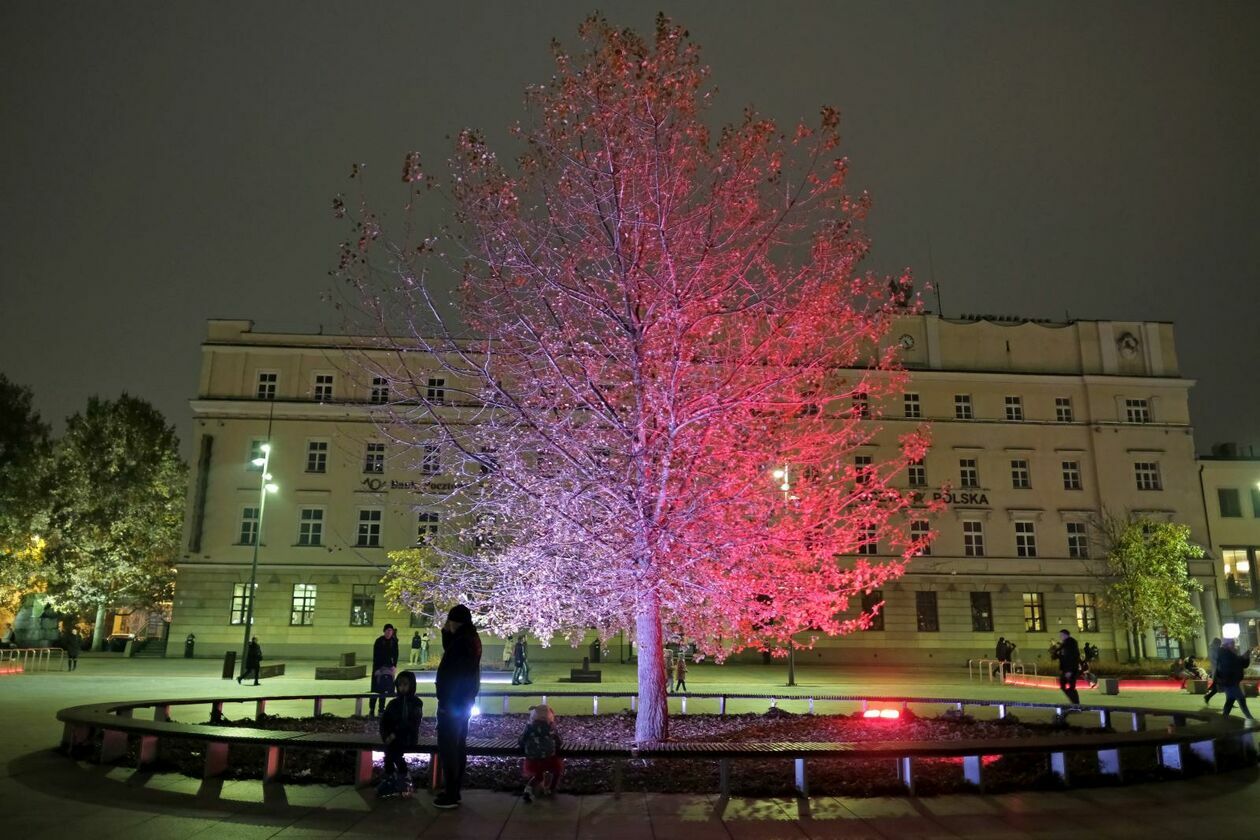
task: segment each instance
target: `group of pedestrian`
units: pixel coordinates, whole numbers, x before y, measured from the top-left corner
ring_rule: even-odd
[[[679,694],[687,691],[686,679],[688,670],[686,651],[682,649],[676,651],[666,648],[664,657],[667,682],[667,694]]]
[[[1241,683],[1247,668],[1251,663],[1250,653],[1238,653],[1236,639],[1226,639],[1214,638],[1209,647],[1209,661],[1212,671],[1212,678],[1204,697],[1204,703],[1209,704],[1211,699],[1218,693],[1223,693],[1226,697],[1223,709],[1223,715],[1229,715],[1236,702],[1246,719],[1255,720],[1247,705]]]
[[[414,633],[411,641],[411,645],[409,663],[413,665],[421,664],[422,666],[428,662],[430,642],[430,631],[426,628],[422,633],[418,630]]]
[[[996,664],[990,673],[991,678],[995,676],[1002,680],[1004,673],[1010,673],[1014,654],[1017,647],[1014,642],[1000,636],[995,646],[995,656]]]

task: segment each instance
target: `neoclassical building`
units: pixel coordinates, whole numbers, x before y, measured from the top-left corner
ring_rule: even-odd
[[[909,573],[869,599],[886,604],[875,628],[843,639],[822,639],[801,661],[956,663],[991,651],[999,635],[1015,641],[1026,656],[1045,648],[1061,627],[1111,653],[1128,649],[1124,634],[1099,605],[1098,552],[1089,523],[1103,512],[1139,512],[1188,524],[1197,542],[1215,547],[1209,538],[1188,405],[1191,382],[1180,373],[1171,323],[1107,321],[1050,322],[1000,318],[918,315],[901,318],[893,333],[911,375],[906,393],[882,408],[881,435],[855,457],[880,460],[882,446],[913,425],[929,422],[934,445],[922,463],[907,470],[904,484],[944,498],[945,510],[924,526],[937,532],[929,555],[911,562]],[[456,478],[439,447],[403,458],[377,426],[386,384],[352,361],[346,349],[356,341],[343,336],[255,332],[251,321],[209,321],[197,396],[192,401],[196,460],[189,497],[185,553],[180,562],[171,639],[195,632],[200,655],[240,647],[251,559],[259,549],[255,628],[270,656],[331,658],[343,650],[365,650],[387,620],[408,636],[417,619],[388,610],[379,583],[389,550],[412,546],[443,529],[443,511],[433,501]],[[1210,556],[1191,565],[1205,589],[1198,601],[1206,621],[1202,636],[1181,642],[1152,633],[1146,647],[1167,654],[1204,650],[1204,638],[1220,634],[1222,604],[1232,614],[1223,572]],[[252,462],[270,439],[270,470],[279,491],[268,495],[259,545],[260,474]],[[453,419],[466,410],[436,366],[424,384],[431,400],[445,396]],[[569,658],[581,655],[565,647],[536,654]]]

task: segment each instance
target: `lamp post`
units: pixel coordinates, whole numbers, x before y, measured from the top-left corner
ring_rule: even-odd
[[[782,468],[775,469],[772,474],[784,496],[784,503],[785,511],[791,499],[791,484],[789,464],[785,462]],[[788,669],[788,677],[787,686],[792,687],[796,686],[795,673],[795,641],[789,638]]]
[[[267,494],[277,492],[278,486],[271,481],[272,477],[268,470],[271,448],[268,441],[260,446],[261,456],[252,460],[253,465],[261,468],[257,527],[254,536],[250,578],[246,593],[247,601],[241,662],[241,675],[243,675],[251,638],[259,551],[262,536]]]

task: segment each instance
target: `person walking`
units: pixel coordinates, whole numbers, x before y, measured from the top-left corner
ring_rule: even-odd
[[[418,629],[413,635],[411,642],[411,647],[409,664],[416,665],[419,659],[422,642]]]
[[[667,694],[673,694],[675,691],[675,685],[676,669],[673,651],[667,647],[664,650],[664,661],[667,684]]]
[[[1241,681],[1250,662],[1249,655],[1237,653],[1236,639],[1227,639],[1222,642],[1218,655],[1215,683],[1226,697],[1223,709],[1223,716],[1229,716],[1235,701],[1248,720],[1255,720],[1249,710],[1241,685]]]
[[[991,679],[995,676],[1000,677],[1003,672],[1004,664],[1007,660],[1009,655],[1007,644],[1005,637],[999,637],[995,646],[994,658],[996,663],[990,673]]]
[[[379,728],[384,748],[384,777],[377,789],[378,797],[399,794],[405,797],[411,795],[412,787],[409,771],[404,754],[418,744],[423,711],[423,703],[416,693],[416,677],[411,671],[402,671],[395,680],[396,695],[382,711]]]
[[[1210,681],[1204,696],[1204,701],[1205,705],[1209,705],[1211,700],[1219,691],[1218,685],[1216,679],[1217,661],[1222,644],[1221,637],[1215,637],[1209,645],[1208,650],[1208,666]]]
[[[1066,628],[1060,631],[1060,642],[1058,654],[1058,662],[1060,674],[1059,683],[1061,689],[1073,705],[1079,705],[1080,701],[1079,694],[1076,688],[1076,681],[1080,674],[1081,662],[1080,650],[1076,640]]]
[[[682,693],[687,691],[686,678],[688,668],[686,654],[680,651],[676,659],[674,679],[674,687],[675,693]]]
[[[503,671],[513,672],[515,677],[515,639],[510,634],[505,636],[503,645],[501,666]]]
[[[66,632],[63,644],[67,659],[67,670],[72,672],[77,670],[78,659],[81,651],[82,641],[76,629],[71,626]]]
[[[450,809],[460,807],[460,794],[466,762],[466,741],[472,708],[480,687],[480,667],[482,644],[467,606],[460,604],[452,608],[442,629],[443,654],[435,677],[435,692],[437,699],[437,748],[443,786],[433,802],[435,808]]]
[[[524,634],[519,634],[513,649],[513,659],[515,667],[512,684],[516,685],[525,684],[532,684],[530,677],[530,671],[526,638]]]
[[[388,623],[384,627],[381,636],[374,642],[371,687],[372,695],[369,702],[369,717],[375,717],[377,710],[378,702],[383,713],[385,706],[385,698],[393,693],[396,667],[399,655],[399,648],[394,626]]]
[[[242,683],[242,680],[252,675],[254,687],[260,685],[259,678],[260,668],[263,657],[262,651],[257,636],[253,636],[247,650],[241,674],[237,679],[238,685]]]

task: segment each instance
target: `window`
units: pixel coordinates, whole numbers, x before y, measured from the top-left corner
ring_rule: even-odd
[[[261,472],[263,468],[262,464],[255,464],[253,461],[264,458],[264,453],[261,448],[267,443],[266,439],[252,439],[250,445],[249,454],[246,463],[246,471]]]
[[[249,606],[247,595],[248,583],[234,583],[231,602],[229,624],[234,625],[245,625]]]
[[[1253,517],[1260,518],[1260,487],[1252,487],[1250,490],[1250,495]]]
[[[1125,412],[1126,422],[1131,423],[1150,423],[1152,419],[1148,400],[1144,399],[1125,399]]]
[[[868,484],[871,476],[871,468],[873,461],[872,456],[860,455],[854,457],[855,477],[855,483],[859,485],[863,485]]]
[[[993,632],[993,618],[991,598],[991,594],[986,592],[970,592],[972,630],[976,632]]]
[[[357,547],[380,547],[381,541],[382,510],[378,508],[365,508],[359,510],[358,516]]]
[[[1071,559],[1089,559],[1089,552],[1087,528],[1085,522],[1067,522],[1066,527],[1068,554]]]
[[[353,627],[371,627],[373,623],[375,592],[375,586],[355,584],[352,587],[352,597],[349,624]]]
[[[878,607],[878,611],[873,614],[867,629],[871,631],[884,631],[884,600],[882,590],[873,590],[862,595],[861,606],[863,613],[869,614]]]
[[[852,395],[852,415],[857,418],[866,419],[871,416],[869,402],[869,396],[864,392],[859,392]]]
[[[1014,523],[1016,551],[1018,557],[1032,558],[1037,556],[1035,529],[1034,521],[1019,520]]]
[[[423,545],[429,543],[437,537],[439,530],[439,514],[434,511],[420,511],[417,515],[417,544]]]
[[[862,525],[862,542],[858,544],[857,554],[862,555],[876,555],[878,551],[877,526],[873,524]]]
[[[924,459],[920,459],[912,462],[908,465],[908,477],[909,485],[913,487],[923,487],[927,486],[926,469]]]
[[[955,418],[959,420],[970,420],[974,418],[971,396],[959,394],[954,396],[955,408]]]
[[[441,467],[441,452],[439,444],[424,444],[422,450],[422,457],[420,467],[421,474],[431,476],[439,474]]]
[[[1217,492],[1219,508],[1221,517],[1234,518],[1242,516],[1240,495],[1238,490],[1234,488],[1218,488]]]
[[[964,520],[962,523],[963,531],[964,555],[968,557],[981,557],[985,556],[983,524],[980,520]]]
[[[316,584],[308,584],[298,583],[293,586],[291,606],[291,615],[290,624],[296,626],[312,626],[316,600],[317,588]]]
[[[441,404],[445,402],[445,378],[430,377],[427,382],[426,395],[426,401],[433,404]]]
[[[259,518],[259,508],[251,506],[242,507],[238,544],[245,545],[253,545],[258,538]]]
[[[1251,596],[1254,590],[1251,566],[1250,560],[1246,549],[1222,549],[1222,558],[1229,597],[1236,597]]]
[[[903,417],[910,419],[918,419],[922,417],[920,397],[919,393],[905,393],[903,396]]]
[[[910,535],[911,539],[921,544],[920,556],[931,556],[931,545],[929,540],[930,534],[930,528],[927,520],[912,520],[910,524]]]
[[[1007,421],[1022,421],[1024,417],[1022,398],[1021,396],[1005,396],[1005,417]]]
[[[979,488],[980,484],[978,473],[977,459],[960,459],[959,463],[960,473],[960,485],[965,488]]]
[[[1182,649],[1180,640],[1170,637],[1166,629],[1158,626],[1154,628],[1156,642],[1156,654],[1158,658],[1167,659],[1176,659],[1182,656]]]
[[[1029,461],[1022,459],[1010,460],[1011,475],[1012,485],[1013,489],[1031,489],[1031,483]]]
[[[373,376],[369,396],[369,402],[373,404],[384,404],[388,402],[389,398],[389,384],[386,377],[378,376]]]
[[[324,509],[316,507],[302,507],[299,511],[299,523],[298,546],[322,546],[322,541],[324,514]]]
[[[1063,486],[1065,490],[1083,490],[1082,475],[1079,461],[1061,461]]]
[[[1066,423],[1071,423],[1074,419],[1073,407],[1071,398],[1067,397],[1057,397],[1055,400],[1055,414],[1057,422]]]
[[[322,402],[327,402],[333,400],[334,382],[334,374],[314,374],[313,397],[315,401]]]
[[[278,373],[274,371],[258,371],[257,378],[256,398],[262,400],[272,400],[276,399],[278,380]]]
[[[1134,467],[1137,490],[1161,490],[1162,486],[1158,462],[1135,462]]]
[[[327,466],[327,460],[329,445],[328,441],[308,441],[307,450],[306,472],[311,473],[325,473]]]
[[[370,442],[365,445],[365,455],[363,472],[369,474],[383,474],[385,465],[385,444],[380,442]]]
[[[1075,593],[1076,624],[1078,632],[1098,632],[1099,628],[1098,621],[1098,605],[1097,596],[1093,593]]]
[[[939,622],[937,604],[937,593],[920,591],[915,593],[916,597],[916,615],[917,629],[921,632],[939,632]]]
[[[1023,596],[1023,608],[1025,627],[1026,632],[1045,632],[1044,606],[1044,597],[1042,593],[1033,593],[1025,592]]]

